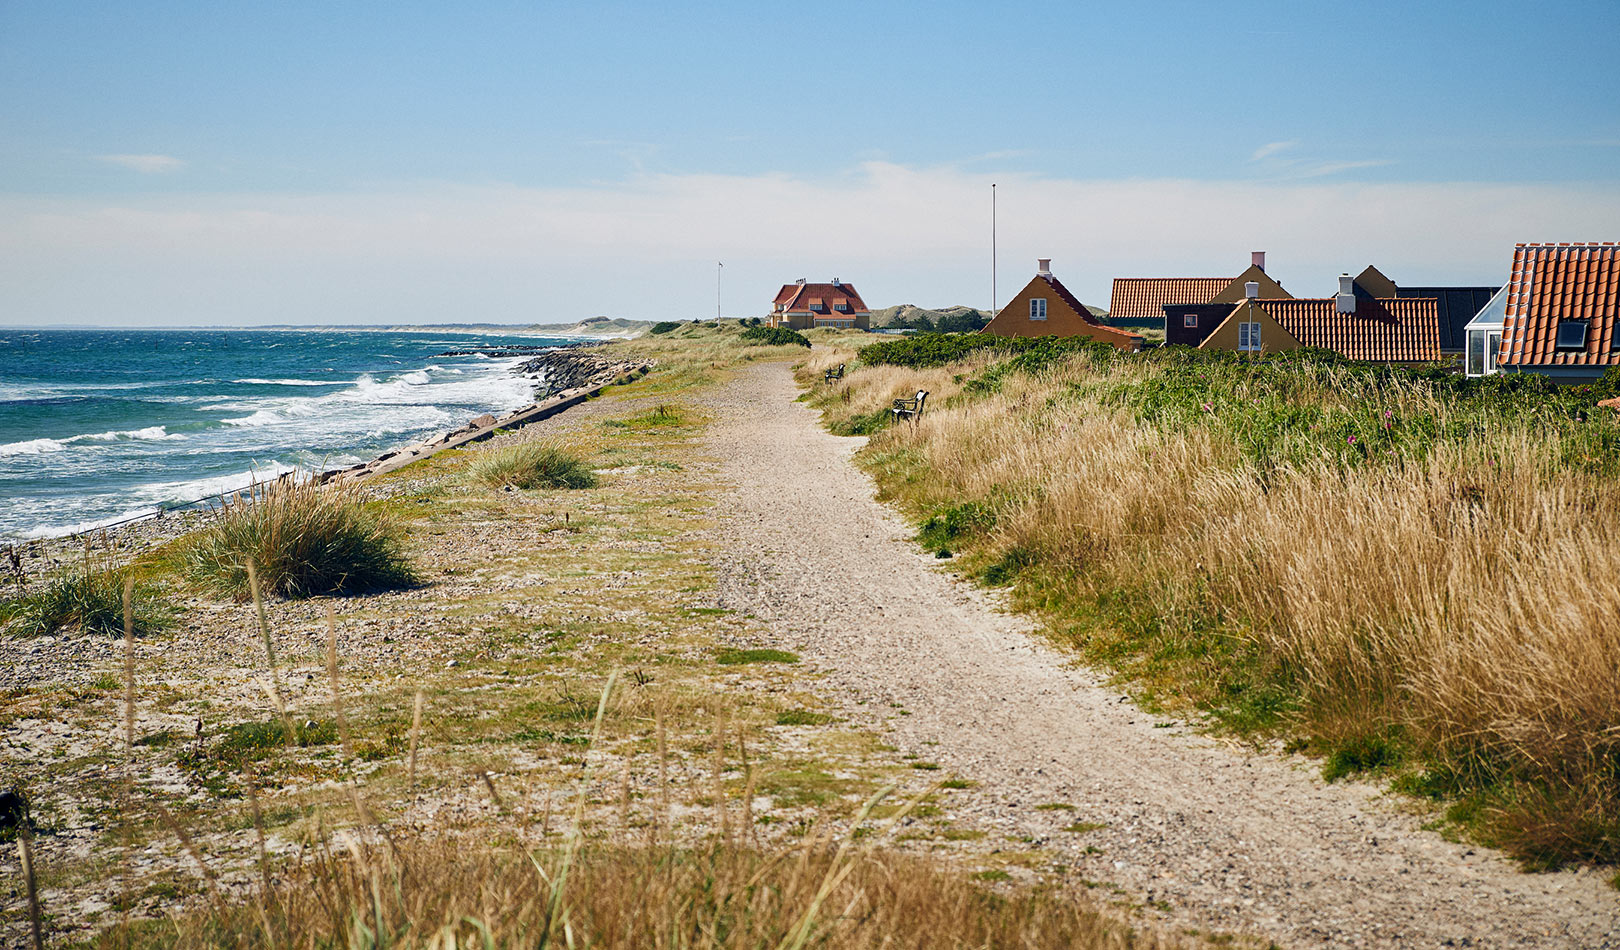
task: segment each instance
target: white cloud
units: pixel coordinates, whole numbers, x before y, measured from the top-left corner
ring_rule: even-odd
[[[1033,274],[1035,257],[1054,257],[1054,269],[1084,301],[1105,306],[1114,276],[1218,276],[1238,273],[1254,248],[1270,251],[1270,270],[1297,295],[1330,294],[1336,274],[1374,263],[1399,283],[1495,283],[1505,280],[1514,242],[1618,239],[1620,191],[1611,185],[1057,179],[872,162],[830,180],[789,176],[659,175],[588,187],[466,187],[436,184],[368,194],[156,196],[119,201],[0,196],[0,323],[382,323],[563,321],[596,314],[648,318],[696,317],[714,313],[715,260],[724,260],[724,311],[729,315],[761,314],[780,283],[804,276],[854,281],[870,304],[989,304],[989,182],[998,182],[1000,297],[1003,302]]]
[[[1295,147],[1299,144],[1297,140],[1288,140],[1268,143],[1255,150],[1250,159],[1251,162],[1258,162]]]
[[[113,154],[97,156],[98,160],[144,174],[161,174],[180,170],[187,164],[184,160],[170,156],[158,154]]]

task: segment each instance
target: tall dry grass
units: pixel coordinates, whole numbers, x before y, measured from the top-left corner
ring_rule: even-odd
[[[1280,410],[1369,415],[1373,419],[1417,419],[1439,434],[1352,456],[1333,450],[1314,426],[1267,434],[1258,454],[1237,427],[1147,417],[1120,392],[1155,391],[1173,368],[1072,357],[1031,373],[1009,373],[984,387],[985,361],[933,369],[862,368],[818,399],[837,423],[887,399],[901,383],[964,392],[959,399],[934,401],[921,421],[881,433],[866,454],[882,485],[921,516],[941,513],[973,529],[958,543],[993,579],[1023,574],[1019,595],[1102,657],[1204,705],[1218,708],[1241,688],[1264,700],[1343,768],[1420,764],[1410,786],[1466,802],[1460,816],[1531,863],[1620,859],[1620,486],[1611,478],[1569,464],[1569,444],[1585,436],[1553,433],[1521,420],[1480,419],[1480,409],[1441,400],[1418,382],[1365,393],[1349,375],[1287,393]],[[1240,390],[1241,398],[1195,406],[1194,412],[1251,412],[1272,394]]]

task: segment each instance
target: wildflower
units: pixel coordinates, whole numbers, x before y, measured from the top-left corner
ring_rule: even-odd
[[[1393,416],[1393,411],[1389,409],[1386,409],[1384,415],[1387,420]]]
[[[1347,442],[1350,444],[1354,444],[1358,441],[1354,435],[1347,436]]]
[[[1203,411],[1209,413],[1213,413],[1213,407],[1212,403],[1206,402],[1202,404]]]

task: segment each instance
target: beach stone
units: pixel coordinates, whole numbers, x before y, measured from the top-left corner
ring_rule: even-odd
[[[11,789],[0,791],[0,831],[10,831],[19,828],[27,820],[28,810],[28,803],[25,797],[18,791]]]
[[[487,413],[471,419],[469,425],[473,427],[483,427],[493,425],[497,422],[497,418],[492,414]]]

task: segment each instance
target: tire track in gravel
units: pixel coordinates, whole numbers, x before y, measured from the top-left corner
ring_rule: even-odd
[[[960,812],[994,834],[1031,837],[1085,877],[1117,884],[1134,900],[1164,907],[1174,925],[1262,935],[1288,946],[1620,948],[1619,898],[1593,870],[1526,875],[1497,853],[1445,841],[1367,783],[1323,783],[1311,761],[1232,749],[1178,725],[1168,729],[1034,635],[1026,621],[998,610],[994,596],[948,576],[910,540],[914,528],[874,498],[874,485],[850,460],[864,440],[832,436],[802,403],[786,363],[752,365],[704,398],[715,419],[707,443],[729,488],[719,505],[721,604],[762,617],[780,644],[802,652],[856,720],[886,730],[893,742],[983,786]],[[1085,835],[1060,830],[1074,820],[1107,824]],[[1071,803],[1074,812],[1035,809],[1047,802]]]

